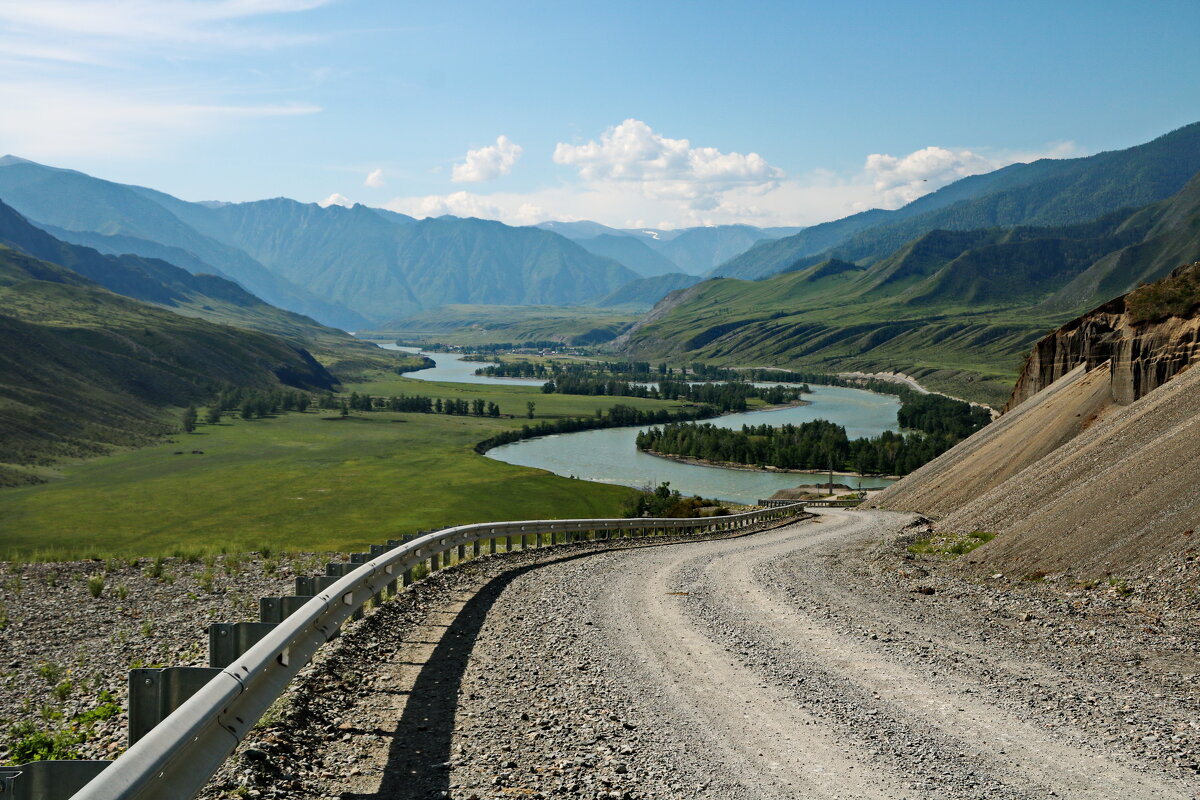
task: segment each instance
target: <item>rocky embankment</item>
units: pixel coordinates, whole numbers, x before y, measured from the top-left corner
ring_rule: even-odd
[[[1118,404],[1127,405],[1157,388],[1200,358],[1200,315],[1190,314],[1183,316],[1156,313],[1154,308],[1145,308],[1150,292],[1171,290],[1174,286],[1194,280],[1200,273],[1200,262],[1178,268],[1167,279],[1115,299],[1069,322],[1036,343],[1019,377],[1006,410],[1012,410],[1082,364],[1089,371],[1108,363],[1112,400]]]
[[[1005,414],[998,420],[868,501],[871,507],[932,515],[943,532],[985,531],[996,536],[970,558],[979,572],[1068,573],[1078,580],[1129,579],[1158,574],[1160,565],[1195,552],[1194,533],[1200,518],[1200,370],[1194,365],[1200,358],[1200,265],[1198,261],[1077,319],[1037,343]]]
[[[59,738],[65,753],[91,759],[111,759],[124,750],[127,740],[127,671],[134,667],[207,666],[207,628],[210,623],[258,619],[258,597],[293,593],[295,575],[323,572],[327,554],[267,556],[257,553],[248,555],[19,564],[0,565],[0,764],[26,760],[22,749],[37,744],[39,731]]]

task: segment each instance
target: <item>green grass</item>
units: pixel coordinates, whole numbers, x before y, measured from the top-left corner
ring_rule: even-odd
[[[534,399],[538,415],[586,415],[612,404],[612,399],[541,394],[537,388],[428,383],[400,377],[346,387],[379,395],[404,393],[469,399],[478,395],[499,403],[504,413],[521,414],[517,419],[500,419],[378,412],[356,413],[344,420],[328,420],[335,412],[292,413],[271,419],[205,425],[170,442],[66,467],[61,479],[42,485],[0,491],[0,559],[17,560],[172,554],[182,548],[199,553],[261,551],[357,551],[403,532],[449,524],[496,520],[617,515],[631,489],[562,478],[543,471],[505,464],[473,453],[473,444],[501,430],[524,425],[525,402]],[[622,401],[638,407],[672,406],[661,401],[626,398]]]
[[[995,538],[995,533],[980,531],[974,531],[969,533],[940,533],[914,542],[906,549],[911,553],[921,555],[928,555],[949,560],[953,559],[970,552]]]

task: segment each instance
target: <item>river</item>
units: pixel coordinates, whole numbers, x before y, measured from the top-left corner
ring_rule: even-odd
[[[554,473],[592,481],[640,487],[653,486],[665,481],[686,495],[699,495],[750,504],[781,489],[827,480],[827,475],[743,470],[683,463],[645,454],[635,448],[636,435],[645,427],[606,429],[540,437],[494,448],[486,455],[506,463],[543,469]],[[897,397],[841,387],[813,386],[808,405],[727,415],[707,421],[719,426],[736,429],[746,424],[797,424],[817,419],[826,419],[844,426],[850,438],[876,435],[884,430],[896,430]],[[464,361],[461,354],[425,353],[437,362],[437,367],[406,374],[407,377],[431,381],[511,385],[518,383],[539,385],[545,381],[474,375],[474,371],[489,362]],[[875,488],[889,485],[892,481],[882,478],[835,477],[835,481],[852,487]],[[390,345],[388,349],[418,350]]]

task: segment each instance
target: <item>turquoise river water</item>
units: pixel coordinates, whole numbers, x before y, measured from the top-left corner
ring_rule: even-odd
[[[635,447],[636,434],[645,428],[614,428],[541,437],[494,448],[486,455],[506,463],[543,469],[554,473],[592,481],[641,487],[654,486],[665,480],[686,495],[694,494],[745,503],[768,497],[779,489],[828,480],[827,474],[789,473],[737,469],[682,463],[642,453]],[[719,426],[736,429],[746,424],[794,424],[823,418],[844,426],[850,438],[876,435],[885,430],[897,430],[897,397],[841,387],[813,386],[808,405],[727,415],[707,421]],[[473,373],[486,362],[463,361],[460,354],[425,353],[437,363],[435,367],[406,375],[421,380],[484,384],[539,384],[543,381],[479,376]],[[835,481],[852,487],[875,488],[889,485],[892,481],[882,478],[835,477]]]

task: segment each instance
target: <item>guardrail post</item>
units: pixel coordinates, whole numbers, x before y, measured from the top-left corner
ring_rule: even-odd
[[[128,680],[129,684],[128,715],[129,719],[128,740],[131,746],[223,670],[207,667],[135,668],[129,671]]]
[[[388,583],[388,592],[391,597],[395,597],[398,592],[398,580],[395,579]],[[389,539],[387,542],[387,547],[389,551],[403,545],[403,540]]]
[[[481,556],[482,546],[482,540],[478,539],[474,539],[472,543],[472,553],[474,558],[478,558]]]
[[[259,608],[260,612],[260,622],[267,623],[280,623],[310,600],[311,596],[294,596],[268,597],[260,598]]]
[[[214,623],[209,625],[209,668],[223,669],[237,659],[275,627],[276,623],[250,622],[239,622],[237,623]]]
[[[0,767],[0,796],[6,800],[67,800],[82,788],[112,762],[96,760],[43,760],[16,766]]]

